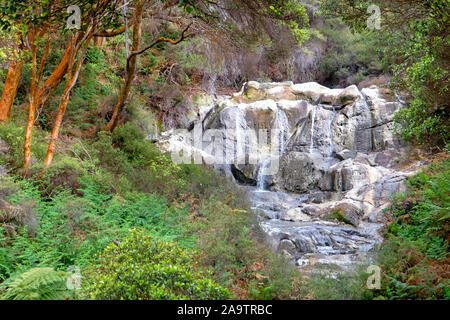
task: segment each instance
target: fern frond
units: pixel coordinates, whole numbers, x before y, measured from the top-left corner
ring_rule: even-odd
[[[56,271],[51,268],[47,268],[33,268],[19,275],[7,283],[7,288],[4,294],[0,298],[3,300],[60,300],[65,298],[68,294],[68,290],[65,283],[67,276],[67,272]]]

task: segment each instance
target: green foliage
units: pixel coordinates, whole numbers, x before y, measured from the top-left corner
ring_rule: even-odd
[[[250,264],[255,257],[256,249],[252,240],[252,232],[250,228],[250,214],[245,211],[233,211],[230,207],[214,198],[211,198],[201,207],[200,214],[206,218],[198,222],[199,238],[199,245],[202,250],[207,253],[206,263],[214,266],[216,273],[229,276],[233,269],[239,269],[249,262]],[[207,232],[212,229],[215,232]]]
[[[270,251],[265,244],[264,235],[257,222],[256,217],[249,209],[245,210],[232,208],[247,208],[241,204],[237,206],[239,196],[230,193],[216,192],[208,200],[204,201],[199,211],[199,218],[189,226],[189,230],[197,235],[198,239],[196,246],[201,254],[200,263],[211,268],[212,273],[220,283],[229,287],[238,287],[237,278],[247,282],[248,297],[255,299],[296,299],[302,297],[299,288],[301,284],[300,276],[296,268],[285,259]]]
[[[354,271],[341,272],[342,270],[336,272],[336,274],[330,275],[329,272],[319,273],[313,274],[305,283],[305,288],[302,290],[312,292],[314,299],[323,300],[365,300],[374,298],[373,292],[367,289],[366,284],[369,275],[364,271],[364,266],[360,266]]]
[[[11,151],[4,155],[2,160],[8,164],[15,169],[22,167],[23,163],[23,147],[25,130],[25,126],[19,126],[12,122],[0,125],[0,138],[5,140]],[[46,136],[44,132],[37,131],[32,137],[31,150],[33,158],[40,160],[44,160],[47,149]]]
[[[41,193],[37,187],[26,181],[20,181],[21,190],[9,196],[12,204],[23,203],[27,201],[34,201],[39,224],[34,237],[30,237],[25,227],[19,228],[17,233],[12,237],[8,237],[5,228],[0,227],[0,278],[4,279],[35,266],[47,266],[63,270],[72,265],[84,267],[92,263],[92,258],[114,240],[120,239],[128,234],[129,227],[140,227],[159,236],[164,239],[177,240],[185,246],[191,246],[194,240],[190,237],[182,235],[188,214],[187,210],[182,206],[173,207],[168,205],[165,199],[151,194],[127,194],[125,198],[110,195],[99,192],[100,188],[90,181],[84,181],[77,194],[70,194],[70,189],[63,192],[53,192],[49,198],[41,197]]]
[[[88,274],[88,284],[85,289],[88,296],[94,299],[131,299],[135,300],[142,299],[225,299],[229,297],[228,289],[222,287],[206,276],[195,267],[195,257],[193,252],[181,248],[175,243],[165,242],[155,239],[150,235],[134,230],[129,236],[117,245],[113,244],[107,247],[99,257],[97,267]]]
[[[271,5],[269,7],[268,12],[283,21],[282,23],[286,25],[290,30],[296,39],[298,44],[301,44],[306,41],[310,38],[311,34],[308,28],[309,26],[309,18],[303,5],[296,1],[286,0],[278,0],[276,1],[271,1]]]
[[[261,274],[255,274],[256,279],[251,282],[249,290],[251,299],[260,300],[287,299],[304,299],[306,295],[303,286],[306,284],[302,280],[299,272],[297,268],[283,256],[276,254],[268,253],[265,269],[261,271],[265,274],[261,278]]]
[[[66,280],[68,276],[67,272],[56,271],[51,268],[33,268],[2,284],[2,287],[6,287],[6,289],[0,297],[3,300],[61,300],[69,296],[70,293],[66,285]]]
[[[369,75],[377,75],[382,72],[387,72],[388,70],[384,55],[377,47],[384,45],[376,32],[362,30],[358,33],[353,33],[338,19],[328,19],[322,31],[329,39],[331,47],[325,56],[321,59],[319,68],[326,82],[332,85],[346,86],[352,84],[356,84]]]
[[[431,165],[423,172],[407,180],[411,192],[407,195],[399,196],[390,209],[394,216],[394,221],[390,225],[386,236],[387,240],[379,254],[380,263],[384,265],[386,276],[383,286],[382,294],[391,299],[436,299],[449,298],[450,287],[448,279],[445,275],[445,270],[449,255],[448,247],[450,215],[450,199],[448,194],[450,177],[450,163],[447,159],[442,162]]]
[[[394,116],[396,131],[401,135],[404,140],[418,143],[420,145],[432,146],[436,144],[441,145],[445,145],[449,143],[450,135],[448,125],[448,116],[447,111],[438,111],[430,114],[427,110],[428,106],[426,102],[419,98],[414,98],[411,102],[408,108],[401,109]]]
[[[432,146],[443,146],[447,144],[449,139],[448,126],[448,95],[450,80],[448,69],[449,61],[448,52],[450,47],[449,32],[449,0],[418,1],[413,3],[403,0],[398,1],[390,0],[377,1],[351,0],[336,1],[329,0],[321,2],[325,13],[332,16],[339,15],[355,30],[363,30],[367,29],[368,7],[374,4],[383,9],[382,30],[376,33],[385,45],[377,46],[391,62],[391,70],[394,75],[393,84],[398,88],[408,92],[411,96],[409,108],[400,111],[395,117],[396,127],[404,139],[421,145]]]
[[[450,161],[447,161],[431,166],[425,171],[408,180],[409,187],[421,200],[410,203],[403,201],[397,201],[393,207],[393,212],[397,219],[394,223],[390,225],[390,235],[398,237],[415,245],[417,249],[432,259],[441,260],[448,256],[448,236],[450,229],[450,198],[448,191],[450,188]]]
[[[450,294],[448,277],[446,277],[445,264],[440,264],[429,259],[418,251],[415,247],[407,242],[396,239],[392,239],[385,242],[379,253],[379,260],[382,265],[383,273],[381,288],[378,292],[380,295],[388,299],[450,299]]]

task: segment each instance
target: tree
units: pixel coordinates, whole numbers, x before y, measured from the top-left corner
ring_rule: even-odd
[[[265,26],[264,19],[270,19],[282,22],[291,30],[298,42],[304,41],[307,37],[305,29],[309,24],[305,8],[295,1],[289,0],[268,1],[260,0],[243,1],[239,0],[224,0],[219,2],[190,0],[173,0],[158,3],[160,1],[149,1],[152,5],[149,14],[149,18],[161,23],[170,22],[177,25],[180,31],[180,36],[177,40],[161,36],[142,49],[139,49],[141,33],[142,15],[145,13],[137,1],[135,9],[133,23],[133,37],[132,46],[133,52],[127,53],[126,72],[124,78],[124,83],[110,119],[104,130],[112,132],[117,125],[125,106],[136,71],[137,56],[163,42],[168,44],[175,45],[196,34],[196,32],[187,33],[192,25],[196,25],[198,30],[213,29],[222,33],[219,41],[225,38],[229,38],[232,44],[237,45],[244,39],[253,37],[257,28],[247,30],[247,34],[238,31],[231,22],[246,19],[259,24],[261,28]],[[128,33],[125,22],[124,26],[112,32],[102,32],[98,35],[114,36],[123,32]],[[247,15],[248,19],[243,17]]]
[[[84,58],[82,58],[77,66],[78,73],[72,71],[74,60],[80,48],[85,42],[89,42],[98,28],[105,28],[118,25],[115,16],[115,8],[117,1],[109,0],[87,1],[79,1],[75,3],[83,9],[83,15],[81,21],[81,32],[77,32],[68,43],[66,51],[59,64],[50,76],[42,84],[44,68],[51,49],[52,39],[59,34],[63,36],[66,31],[67,7],[73,3],[67,0],[50,0],[39,2],[32,1],[20,2],[9,0],[4,0],[0,10],[0,14],[3,18],[1,24],[3,28],[16,28],[21,34],[21,38],[24,43],[22,47],[26,47],[31,57],[28,119],[25,132],[24,149],[24,171],[31,165],[31,155],[30,146],[37,108],[45,102],[63,79],[64,75],[68,74],[66,81],[67,85],[55,125],[59,129],[63,116],[70,92],[75,84]],[[13,99],[6,99],[16,94],[13,78],[5,93],[5,103],[0,106],[3,114],[8,113]],[[47,158],[51,163],[54,138],[58,135],[53,133]],[[38,46],[41,42],[45,46],[38,66]]]
[[[239,34],[228,20],[232,21],[247,15],[263,26],[266,19],[281,21],[287,25],[298,38],[300,29],[307,25],[307,18],[304,8],[292,0],[279,0],[275,2],[260,0],[245,1],[237,0],[223,0],[217,3],[213,2],[180,0],[152,1],[138,0],[123,2],[123,0],[79,0],[75,2],[68,0],[47,0],[38,2],[33,0],[18,2],[14,0],[2,0],[0,7],[0,26],[7,30],[17,30],[19,36],[16,43],[16,50],[20,53],[11,62],[0,106],[0,121],[8,120],[19,80],[21,68],[26,61],[26,53],[30,59],[30,77],[28,119],[25,132],[24,148],[24,174],[31,165],[31,142],[34,124],[36,120],[36,112],[48,99],[65,77],[65,89],[60,101],[45,162],[45,169],[51,164],[63,118],[70,98],[70,93],[77,81],[89,41],[94,37],[96,46],[102,45],[104,37],[112,37],[124,33],[127,56],[124,83],[110,119],[104,130],[112,131],[117,125],[126,103],[136,71],[138,56],[162,43],[176,45],[195,33],[188,34],[194,24],[199,30],[214,29],[238,43]],[[66,26],[67,6],[77,4],[82,10],[81,29],[68,39],[64,55],[49,77],[44,78],[44,69],[52,47],[53,41],[56,37],[65,37],[68,32]],[[168,22],[178,26],[180,31],[178,40],[162,35],[158,36],[147,46],[140,48],[142,20],[147,17],[161,26]],[[132,44],[130,53],[128,46],[129,28],[132,28]],[[123,23],[119,23],[119,17],[123,17]],[[235,9],[241,7],[243,13]],[[80,48],[84,48],[80,54]]]
[[[449,36],[450,0],[382,0],[373,1],[361,0],[345,0],[339,1],[327,0],[322,3],[323,12],[331,16],[339,16],[355,30],[367,28],[368,10],[370,5],[378,5],[381,12],[381,30],[375,33],[381,38],[385,38],[386,47],[379,47],[391,61],[391,70],[394,75],[394,83],[397,88],[408,91],[411,96],[409,108],[401,109],[395,117],[396,127],[405,139],[416,143],[440,146],[448,144],[450,138],[448,119],[448,103],[450,80],[448,67],[450,63],[450,41]]]
[[[22,44],[15,44],[10,61],[2,95],[0,102],[0,123],[9,120],[11,110],[17,90],[20,80],[21,73],[23,64],[24,64],[24,59],[22,55]],[[18,36],[20,37],[20,33]]]
[[[66,75],[66,81],[65,88],[60,100],[60,104],[58,109],[53,128],[50,141],[45,159],[44,170],[48,168],[52,162],[61,125],[70,97],[70,93],[77,81],[83,63],[85,59],[86,53],[89,43],[93,36],[94,32],[93,33],[94,28],[92,27],[85,35],[85,40],[81,41],[78,45],[85,43],[77,64],[75,64],[76,60],[76,53],[80,47],[75,46],[76,39],[78,38],[78,34],[74,34],[72,37],[71,54]],[[73,69],[75,65],[75,71]]]
[[[86,31],[77,32],[73,34],[68,47],[69,56],[66,74],[66,82],[64,91],[61,97],[50,140],[45,160],[44,169],[45,170],[51,165],[53,158],[63,118],[70,98],[70,94],[78,79],[82,65],[83,65],[88,47],[91,40],[95,35],[98,28],[103,27],[107,27],[111,25],[110,23],[102,24],[106,17],[110,15],[110,13],[114,14],[115,7],[109,7],[109,1],[100,1],[97,6],[94,6],[84,14],[84,22]],[[76,57],[81,47],[83,47],[77,64],[76,61]],[[145,0],[139,1],[143,4]]]

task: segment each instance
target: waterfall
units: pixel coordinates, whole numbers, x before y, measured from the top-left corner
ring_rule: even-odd
[[[333,105],[333,113],[328,124],[327,132],[326,145],[328,149],[327,152],[327,156],[331,157],[333,153],[333,138],[332,125],[337,113],[335,108]]]
[[[312,114],[311,119],[312,117],[311,130],[311,141],[310,146],[309,153],[312,153],[314,148],[314,140],[315,122],[316,114],[317,110],[317,106],[315,105],[314,105],[312,110]]]
[[[271,159],[269,158],[271,157],[265,157],[267,158],[263,158],[260,160],[260,164],[259,166],[257,176],[257,186],[258,190],[265,190],[265,179],[266,175],[264,174],[267,169],[269,168]]]
[[[279,133],[278,144],[280,156],[284,153],[286,147],[286,143],[287,137],[289,133],[289,125],[287,117],[284,111],[280,108],[278,108],[276,116],[276,122],[275,129],[279,130]]]
[[[286,142],[289,134],[289,125],[287,117],[284,111],[278,107],[275,121],[274,130],[278,130],[278,138],[276,142],[276,151],[272,148],[272,155],[279,156],[283,155],[287,144]],[[257,186],[258,190],[265,190],[266,186],[265,183],[266,173],[265,171],[270,167],[271,163],[271,156],[261,158],[259,162],[259,166],[257,174]],[[277,150],[278,154],[274,154]]]

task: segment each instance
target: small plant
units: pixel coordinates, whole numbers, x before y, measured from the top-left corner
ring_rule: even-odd
[[[342,210],[343,209],[336,209],[331,212],[329,217],[332,219],[335,219],[346,224],[352,225],[351,221],[348,220],[345,216]]]
[[[51,268],[33,268],[4,283],[1,287],[6,287],[5,291],[0,297],[3,300],[61,300],[67,298],[70,294],[70,293],[66,285],[66,280],[68,275],[66,272],[56,271]]]

